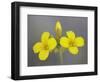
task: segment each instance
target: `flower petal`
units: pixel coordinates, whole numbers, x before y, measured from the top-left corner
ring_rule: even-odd
[[[50,38],[48,41],[49,50],[51,51],[52,50],[56,47],[57,43],[55,39],[56,38]]]
[[[69,31],[65,33],[67,34],[67,35],[69,39],[70,39],[74,40],[75,38],[75,33],[73,31]]]
[[[69,47],[69,52],[74,55],[77,55],[79,52],[78,48],[76,47]]]
[[[45,61],[48,57],[49,55],[49,51],[45,50],[41,50],[39,54],[39,58],[41,61]]]
[[[69,39],[65,37],[62,37],[60,40],[60,45],[63,47],[68,48],[69,46]]]
[[[41,42],[37,42],[33,47],[32,49],[34,52],[35,53],[41,52],[39,51],[42,50],[42,43]]]
[[[48,32],[43,32],[42,37],[41,35],[41,40],[43,43],[47,43],[48,39],[50,35],[50,33]]]
[[[79,37],[75,38],[75,45],[78,47],[83,47],[84,45],[84,38],[82,37]]]

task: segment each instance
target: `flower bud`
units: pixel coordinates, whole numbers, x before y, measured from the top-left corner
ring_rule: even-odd
[[[59,39],[61,37],[62,33],[62,27],[60,21],[57,21],[55,27],[55,31],[57,39]]]

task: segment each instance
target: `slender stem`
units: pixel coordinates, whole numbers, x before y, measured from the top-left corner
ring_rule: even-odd
[[[62,65],[63,63],[63,54],[61,48],[59,50],[60,62]]]
[[[58,45],[58,48],[59,52],[58,50],[59,54],[60,63],[63,64],[63,52],[61,47],[59,45],[60,45],[59,41],[60,43],[60,36],[59,38],[56,34],[56,38]]]

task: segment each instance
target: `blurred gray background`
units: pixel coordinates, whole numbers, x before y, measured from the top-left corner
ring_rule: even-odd
[[[61,16],[51,16],[35,15],[28,15],[28,42],[28,66],[40,66],[61,65],[60,61],[59,54],[55,54],[55,53],[50,54],[47,60],[45,61],[40,61],[38,57],[38,54],[34,54],[33,50],[32,52],[32,47],[36,42],[40,41],[41,35],[43,32],[47,31],[54,35],[55,35],[54,30],[55,24],[58,19],[61,23],[63,31],[63,36],[67,35],[66,34],[66,31],[70,31],[70,30],[75,32],[77,36],[83,36],[85,39],[85,46],[81,48],[79,48],[79,54],[76,56],[71,55],[68,51],[68,50],[65,51],[63,55],[63,65],[72,65],[81,64],[85,64],[89,63],[87,61],[88,57],[87,50],[88,52],[87,44],[88,40],[87,36],[88,28],[87,30],[88,18],[86,17],[77,17]]]

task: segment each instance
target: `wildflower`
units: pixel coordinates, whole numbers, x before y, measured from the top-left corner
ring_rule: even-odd
[[[80,36],[78,37],[76,37],[74,32],[73,31],[70,31],[66,32],[67,37],[66,35],[66,38],[65,36],[60,39],[60,45],[65,48],[67,48],[70,53],[74,55],[77,55],[79,52],[78,47],[83,47],[84,45],[84,38]]]
[[[49,56],[49,52],[50,52],[55,48],[57,44],[55,38],[51,37],[50,38],[50,33],[48,32],[43,32],[43,33],[41,37],[41,41],[34,44],[33,49],[34,53],[39,53],[38,56],[41,61],[45,61],[48,57]]]

